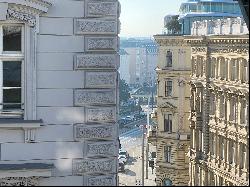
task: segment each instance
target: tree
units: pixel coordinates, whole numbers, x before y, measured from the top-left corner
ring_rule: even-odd
[[[128,84],[124,81],[126,80],[120,79],[120,84],[119,82],[120,87],[119,91],[120,97],[120,103],[125,102],[127,102],[130,97],[129,89],[130,91]]]
[[[181,25],[178,20],[179,15],[178,17],[178,15],[174,16],[173,16],[171,20],[167,23],[166,22],[166,26],[165,27],[173,34],[177,34],[181,32]]]

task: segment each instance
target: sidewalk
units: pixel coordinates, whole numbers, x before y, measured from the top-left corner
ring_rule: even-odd
[[[141,150],[141,146],[137,146],[139,147],[130,148],[126,148],[129,153],[130,157],[128,161],[125,166],[125,172],[121,173],[119,173],[119,186],[135,186],[142,182],[142,165]],[[150,166],[148,169],[148,179],[145,179],[144,182],[144,186],[156,186],[155,181],[155,168],[152,175],[152,169]],[[141,141],[141,138],[139,138],[135,141]],[[145,170],[144,177],[146,177],[146,169]],[[144,167],[146,168],[146,162],[145,160]],[[145,157],[144,157],[145,159],[147,158]]]

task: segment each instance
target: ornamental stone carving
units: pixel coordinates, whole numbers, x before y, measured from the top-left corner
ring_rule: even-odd
[[[118,41],[116,37],[86,37],[85,46],[86,44],[85,48],[87,52],[96,51],[117,51],[118,49]]]
[[[96,108],[86,108],[86,114],[87,122],[114,122],[116,119],[116,108],[114,107],[101,107]]]
[[[74,102],[75,106],[95,105],[105,105],[110,104],[115,105],[116,103],[116,94],[115,89],[109,89],[95,90],[79,89],[75,89],[74,92]]]
[[[117,21],[115,20],[107,20],[85,19],[76,19],[75,22],[75,34],[117,34]]]
[[[82,141],[85,139],[107,139],[107,140],[115,138],[116,132],[116,125],[114,124],[103,124],[99,125],[95,124],[91,125],[92,124],[76,124],[74,127],[74,136],[76,141]]]
[[[239,54],[247,54],[249,53],[249,49],[247,48],[229,48],[219,49],[213,48],[209,51],[211,51],[211,53],[226,54],[232,53]]]
[[[89,186],[116,186],[116,182],[115,177],[114,175],[109,175],[107,176],[87,176],[85,181],[86,181],[86,184],[84,185]]]
[[[6,178],[1,178],[0,181],[0,186],[38,186],[38,181],[39,177],[27,177],[29,178],[21,177],[10,177]]]
[[[87,143],[86,141],[85,152],[87,157],[103,156],[107,157],[108,156],[116,156],[118,148],[115,142],[114,141],[98,142],[94,142],[88,141]]]
[[[110,54],[106,55],[96,54],[84,54],[80,55],[76,55],[75,58],[75,68],[76,70],[87,69],[102,69],[100,70],[107,69],[117,69],[118,65],[117,62],[119,62],[119,56],[117,55]]]
[[[115,88],[116,86],[117,77],[117,73],[115,72],[86,72],[85,83],[85,88]]]
[[[8,9],[7,12],[7,19],[18,20],[26,22],[31,26],[35,26],[36,24],[36,20],[35,16],[34,16],[30,14],[21,12],[14,10]]]
[[[114,2],[100,1],[88,1],[87,4],[86,8],[87,8],[86,12],[86,16],[89,17],[96,17],[113,16],[118,16],[119,14],[120,13],[116,10],[120,9],[117,7],[119,6],[118,2]]]
[[[85,174],[100,174],[111,173],[115,173],[116,171],[116,159],[110,158],[112,159],[77,159],[73,160],[73,175],[77,175],[81,176]]]

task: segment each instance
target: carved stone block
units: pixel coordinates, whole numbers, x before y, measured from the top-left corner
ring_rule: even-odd
[[[87,108],[86,110],[86,114],[87,122],[115,122],[116,120],[116,108],[114,107],[99,107],[97,108]]]
[[[74,127],[74,137],[76,141],[82,141],[86,139],[105,139],[110,140],[115,139],[115,138],[117,134],[117,125],[115,124],[91,124],[76,124]]]
[[[112,159],[77,159],[73,160],[73,175],[79,175],[81,176],[85,174],[100,174],[111,173],[115,173],[116,171],[116,159],[114,158],[110,158]]]
[[[116,93],[115,89],[109,89],[97,90],[90,89],[92,90],[82,89],[75,89],[74,92],[74,102],[75,106],[95,105],[115,105],[116,103]]]
[[[118,41],[117,37],[86,37],[85,44],[85,48],[87,52],[96,51],[112,51],[117,51],[118,49]]]
[[[116,86],[117,77],[117,73],[115,72],[86,72],[85,83],[85,88],[115,88]]]
[[[117,21],[115,20],[108,20],[98,19],[100,20],[94,19],[75,19],[74,26],[75,34],[118,34],[118,30]]]
[[[98,0],[100,1],[89,1],[87,2],[86,11],[86,17],[99,17],[114,16],[118,16],[119,14],[119,6],[118,2],[112,2],[102,1]]]
[[[104,175],[99,176],[85,176],[84,178],[85,184],[83,185],[88,186],[117,186],[116,183],[116,179],[115,175]]]
[[[117,69],[119,64],[119,56],[114,54],[115,55],[111,54],[105,55],[106,54],[100,55],[102,54],[83,54],[81,55],[77,55],[75,56],[75,60],[74,67],[75,65],[75,70],[88,69],[102,69],[100,70],[107,69]]]
[[[87,141],[84,147],[85,149],[84,153],[85,153],[87,157],[91,157],[100,156],[109,157],[116,156],[118,154],[117,149],[118,151],[118,147],[117,144],[113,141],[97,142]]]

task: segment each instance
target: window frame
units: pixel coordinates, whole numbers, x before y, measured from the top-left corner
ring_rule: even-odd
[[[164,132],[170,133],[174,132],[172,131],[173,129],[172,130],[173,126],[173,114],[169,113],[168,114],[164,114]],[[171,119],[170,117],[171,115]]]
[[[167,163],[171,163],[171,155],[172,147],[168,145],[164,147],[164,154],[165,160]]]
[[[8,62],[13,61],[22,63],[21,64],[21,108],[22,109],[18,110],[13,109],[7,110],[0,109],[0,118],[5,119],[9,119],[13,118],[24,119],[25,100],[24,97],[25,75],[25,29],[25,25],[24,23],[14,22],[8,22],[0,21],[0,59],[1,67],[3,67],[3,62]],[[17,26],[21,27],[21,51],[4,51],[3,48],[3,27],[5,27],[6,26]],[[8,87],[3,87],[3,85],[2,84],[0,89],[2,94],[3,94],[3,90],[7,88]],[[2,77],[3,75],[4,74],[2,72]],[[3,69],[1,71],[3,72]]]
[[[173,96],[173,80],[167,79],[165,82],[165,97],[169,97]],[[171,82],[171,92],[169,95],[169,90],[170,86],[167,84],[169,83]]]
[[[172,68],[173,66],[173,52],[171,50],[167,50],[166,57],[166,68]],[[169,63],[169,59],[171,56],[171,60],[170,61],[172,62]]]

